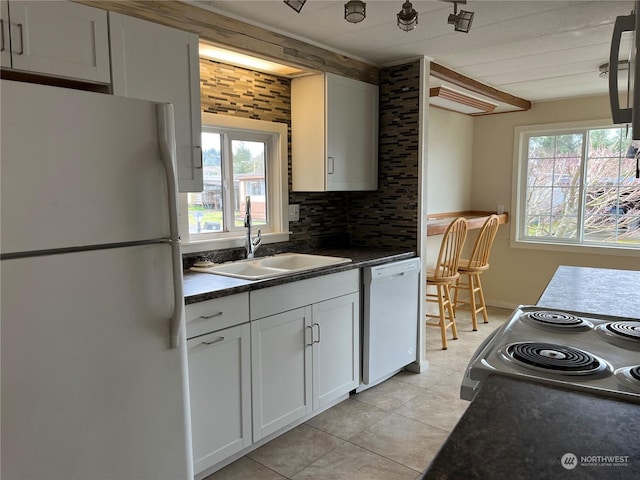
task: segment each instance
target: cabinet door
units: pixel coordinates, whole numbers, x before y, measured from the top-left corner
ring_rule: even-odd
[[[171,102],[174,106],[178,181],[180,192],[192,191],[200,193],[203,189],[201,146],[201,119],[198,48],[198,35],[128,16],[109,12],[111,40],[113,80],[113,94],[159,102]]]
[[[110,84],[109,46],[108,41],[107,13],[103,10],[65,1],[9,1],[9,13],[11,37],[12,67],[16,69]]]
[[[194,471],[198,473],[210,467],[251,444],[250,328],[249,323],[188,340],[189,382],[190,386]]]
[[[0,66],[10,68],[11,66],[11,58],[9,38],[9,19],[8,2],[5,0],[0,0]]]
[[[327,101],[327,118],[326,122],[327,136],[327,172],[326,183],[328,191],[377,190],[378,172],[378,87],[373,85],[332,74],[326,74]]]
[[[304,307],[257,320],[251,323],[252,355],[253,434],[254,442],[280,429],[311,412],[312,408],[311,399],[311,360],[311,307]]]
[[[354,293],[318,303],[312,306],[313,354],[313,406],[314,410],[327,404],[354,389],[359,385],[359,367],[360,361],[359,348],[360,344],[359,325],[359,297],[358,293]]]

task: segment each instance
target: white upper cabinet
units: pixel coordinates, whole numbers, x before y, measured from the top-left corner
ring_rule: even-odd
[[[292,186],[294,191],[343,191],[376,190],[378,177],[378,86],[328,73],[292,79]]]
[[[16,70],[106,84],[110,83],[109,49],[107,13],[103,10],[65,1],[2,1],[0,5],[2,42],[0,46],[2,67]]]
[[[10,68],[11,66],[11,56],[9,34],[9,17],[8,2],[4,0],[0,0],[0,66]]]
[[[171,102],[174,106],[176,136],[177,168],[180,192],[194,191],[199,193],[203,190],[201,138],[201,122],[200,101],[198,36],[188,32],[124,15],[110,12],[109,21],[111,44],[113,83],[113,93],[117,95],[159,102]]]

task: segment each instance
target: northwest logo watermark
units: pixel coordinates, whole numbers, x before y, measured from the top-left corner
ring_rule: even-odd
[[[561,456],[560,460],[562,467],[568,470],[572,470],[578,466],[585,467],[627,467],[629,463],[629,455],[585,455],[578,457],[575,453],[568,452]]]

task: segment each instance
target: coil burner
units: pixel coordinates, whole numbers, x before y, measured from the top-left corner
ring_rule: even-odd
[[[570,313],[558,311],[544,310],[537,310],[522,314],[521,318],[533,325],[547,329],[552,329],[558,331],[565,331],[570,332],[591,330],[594,327],[592,323],[582,318]]]
[[[562,375],[572,375],[591,376],[608,372],[610,368],[605,361],[585,351],[573,347],[549,343],[531,342],[511,343],[503,348],[501,352],[504,358],[529,368]]]
[[[635,392],[640,393],[640,365],[626,367],[618,369],[614,372],[617,379],[621,384]]]
[[[636,350],[640,350],[640,322],[636,321],[621,321],[617,322],[611,322],[599,325],[595,330],[609,342],[621,347]]]

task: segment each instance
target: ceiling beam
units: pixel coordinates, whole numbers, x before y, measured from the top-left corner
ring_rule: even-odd
[[[439,64],[431,62],[430,67],[430,73],[432,76],[478,94],[480,94],[500,102],[506,103],[524,110],[529,110],[532,105],[531,101],[512,95],[474,80]]]
[[[143,0],[114,1],[108,0],[74,0],[75,2],[136,17],[198,34],[200,38],[245,53],[249,52],[253,55],[289,65],[317,71],[325,71],[357,79],[368,83],[379,84],[378,67],[377,67],[319,47],[197,7],[177,1]]]

